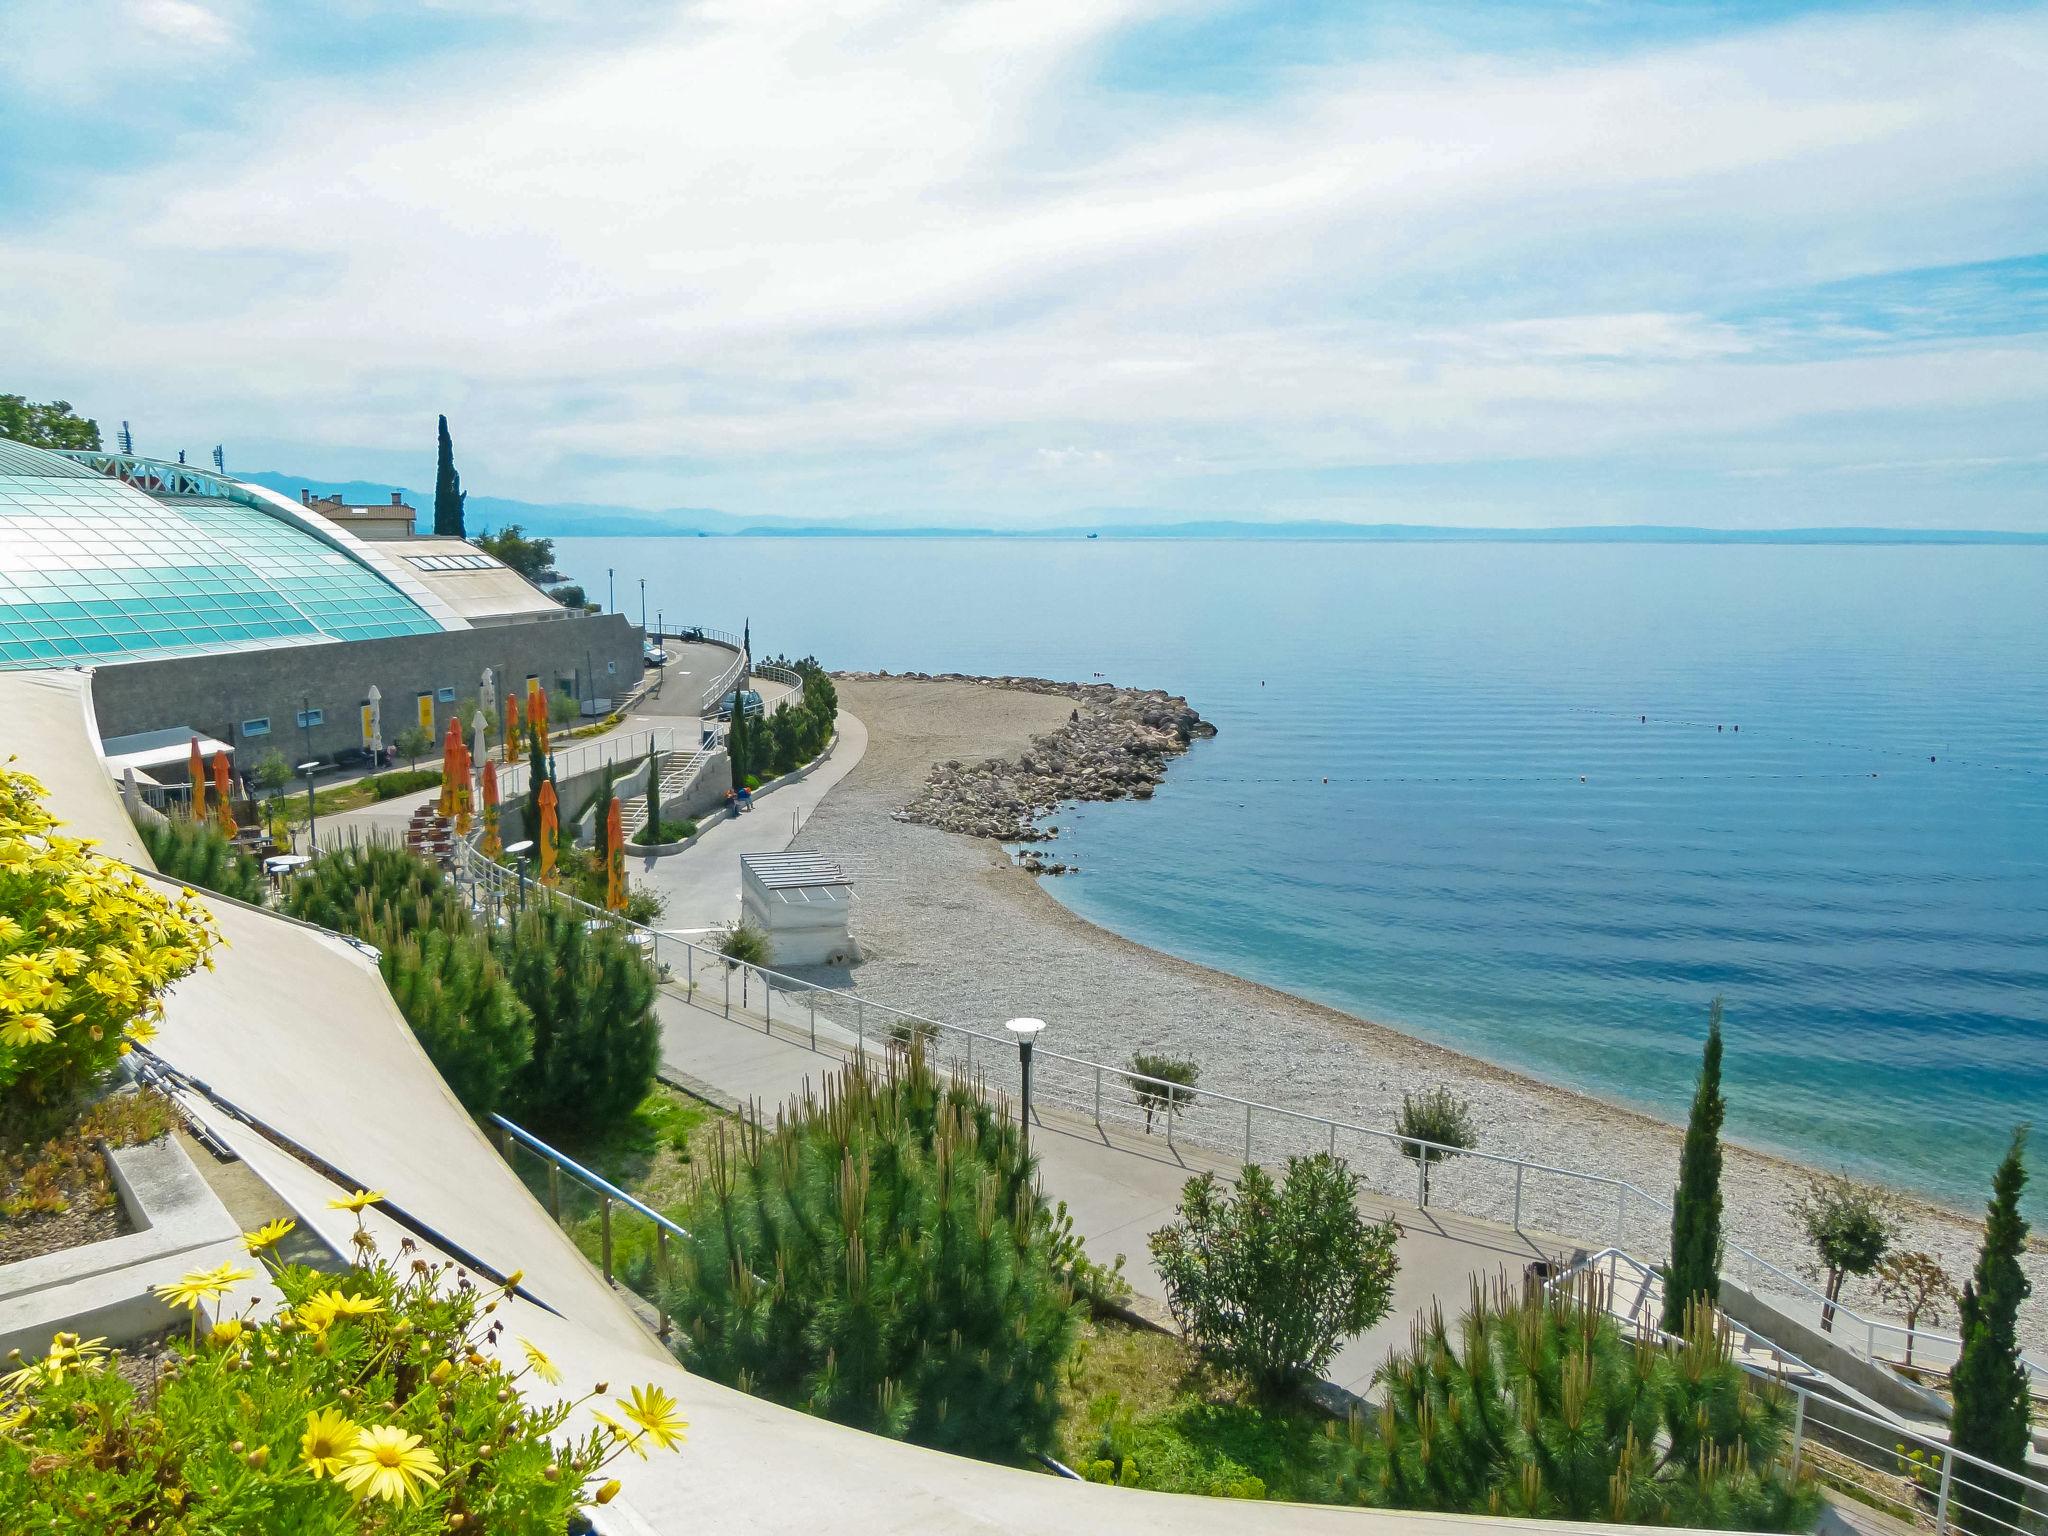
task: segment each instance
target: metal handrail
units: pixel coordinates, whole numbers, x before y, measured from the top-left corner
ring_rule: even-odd
[[[1093,1111],[1098,1128],[1103,1124],[1103,1087],[1108,1083],[1145,1084],[1171,1091],[1166,1123],[1169,1146],[1176,1111],[1206,1104],[1227,1106],[1230,1113],[1243,1112],[1246,1161],[1251,1161],[1254,1116],[1262,1115],[1317,1128],[1334,1148],[1340,1133],[1395,1146],[1417,1163],[1417,1204],[1426,1207],[1429,1175],[1455,1158],[1514,1170],[1513,1227],[1521,1230],[1524,1180],[1531,1174],[1559,1178],[1611,1191],[1616,1200],[1614,1247],[1619,1248],[1633,1200],[1648,1214],[1670,1216],[1670,1203],[1624,1178],[1404,1136],[1397,1132],[1136,1073],[1122,1067],[1039,1048],[1033,1054],[1041,1070],[1052,1062],[1075,1068],[1095,1078]],[[1015,1056],[1014,1042],[1000,1036],[920,1015],[848,990],[827,987],[763,967],[716,956],[719,964],[760,977],[766,997],[772,984],[810,995],[814,1047],[817,997],[823,995],[857,1011],[859,1042],[865,1043],[865,1016],[871,1009],[938,1038],[966,1042],[970,1069],[977,1045],[994,1051],[991,1062]],[[1830,1302],[1819,1289],[1732,1240],[1724,1250],[1781,1281],[1796,1294],[1829,1307],[1837,1318],[1852,1320],[1863,1334],[1867,1358],[1881,1360],[1876,1344],[1878,1333],[1910,1339],[1916,1349],[1931,1345],[1960,1351],[1960,1339],[1923,1328],[1865,1316],[1839,1300]],[[558,891],[550,894],[601,919],[638,931],[652,952],[661,944],[682,945],[694,976],[697,955],[714,953]],[[474,880],[480,877],[502,887],[517,877],[513,872],[484,859],[470,844],[458,843],[457,870]],[[2023,1354],[2020,1361],[2039,1388],[2048,1385],[2048,1366]],[[1046,1084],[1041,1076],[1033,1097],[1088,1108],[1084,1100],[1060,1100],[1057,1086]],[[477,870],[480,863],[496,874]]]
[[[686,1229],[533,1135],[502,1115],[492,1112],[489,1117],[499,1128],[537,1154],[604,1196],[635,1211],[679,1238],[688,1239],[690,1235]]]

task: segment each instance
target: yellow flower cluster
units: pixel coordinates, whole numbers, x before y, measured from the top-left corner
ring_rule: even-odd
[[[210,916],[189,891],[168,896],[126,866],[93,853],[91,840],[63,837],[42,802],[47,791],[32,777],[0,765],[0,1093],[24,1077],[41,1076],[60,1087],[104,1072],[133,1043],[147,1042],[161,1013],[161,995],[176,981],[204,964],[219,935]]]

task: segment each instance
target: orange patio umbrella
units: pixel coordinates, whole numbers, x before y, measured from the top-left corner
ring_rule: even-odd
[[[451,716],[443,741],[443,775],[440,795],[437,804],[437,813],[444,818],[453,818],[457,809],[457,789],[462,747],[461,731],[458,721]]]
[[[483,833],[481,848],[486,858],[496,862],[503,855],[499,829],[499,790],[495,763],[486,761],[482,775],[482,801]]]
[[[191,797],[190,814],[195,821],[203,818],[206,812],[205,771],[197,736],[193,735],[190,741],[188,768],[191,786]]]
[[[553,886],[557,879],[556,866],[557,844],[559,833],[557,797],[553,782],[544,780],[538,793],[539,817],[540,825],[538,834],[540,879],[543,884]]]
[[[231,807],[231,782],[228,756],[224,751],[215,755],[212,762],[214,783],[216,792],[216,812],[220,827],[225,836],[231,840],[237,835],[239,829]]]
[[[626,905],[626,880],[622,825],[622,811],[619,799],[616,794],[611,797],[607,813],[606,830],[606,860],[607,866],[606,907],[614,911],[622,911]]]
[[[545,754],[551,750],[549,713],[546,698],[537,681],[530,687],[527,707],[531,728],[538,738],[541,751]]]
[[[459,835],[466,835],[470,828],[473,812],[471,786],[472,753],[469,744],[458,735],[456,744],[457,776],[454,793],[456,829]]]
[[[517,761],[521,748],[520,744],[523,726],[519,697],[516,693],[508,690],[506,701],[504,741],[504,761],[509,766]]]

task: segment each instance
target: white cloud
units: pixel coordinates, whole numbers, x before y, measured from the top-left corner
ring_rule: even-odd
[[[930,504],[1001,504],[1018,460],[1086,471],[1101,493],[1142,501],[1198,461],[1243,469],[1599,455],[1778,431],[1831,412],[1944,410],[2048,397],[2040,348],[1951,345],[1910,357],[1758,358],[1745,331],[1707,317],[1713,299],[1888,268],[2003,256],[2039,238],[2024,218],[2048,187],[2048,24],[2039,16],[1828,19],[1613,60],[1570,64],[1477,58],[1306,71],[1282,99],[1227,105],[1105,103],[1085,82],[1088,62],[1140,0],[980,0],[945,8],[878,0],[825,10],[799,0],[721,0],[684,10],[669,33],[612,52],[536,56],[257,97],[249,136],[208,142],[175,166],[81,190],[80,212],[0,244],[0,288],[22,300],[0,323],[0,347],[92,399],[210,441],[239,434],[303,447],[308,472],[350,447],[410,441],[435,409],[457,415],[473,485],[518,466],[524,494],[586,498],[590,460],[627,460],[603,478],[610,496],[676,502],[672,463],[710,464],[731,487],[919,458]],[[212,14],[182,0],[145,0],[161,12]]]

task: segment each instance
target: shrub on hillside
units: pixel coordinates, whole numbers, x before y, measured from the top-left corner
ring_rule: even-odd
[[[623,1118],[647,1095],[659,1060],[659,1025],[653,1010],[656,981],[647,957],[618,926],[589,919],[578,910],[549,903],[532,908],[497,937],[498,957],[517,995],[531,1015],[532,1055],[511,1091],[519,1119],[532,1127],[586,1130]]]
[[[1586,1288],[1548,1296],[1533,1282],[1514,1298],[1504,1282],[1474,1292],[1471,1306],[1454,1331],[1436,1311],[1419,1321],[1412,1348],[1384,1364],[1375,1380],[1384,1394],[1376,1439],[1354,1422],[1354,1436],[1369,1452],[1354,1491],[1368,1503],[1405,1509],[1760,1531],[1809,1530],[1821,1504],[1813,1483],[1790,1478],[1779,1459],[1794,1417],[1790,1393],[1741,1369],[1709,1306],[1691,1308],[1682,1342],[1662,1345],[1623,1334],[1590,1279]]]
[[[1052,1216],[1039,1200],[1014,1124],[962,1085],[943,1083],[915,1049],[878,1064],[857,1061],[767,1128],[743,1125],[716,1144],[707,1178],[679,1218],[693,1237],[673,1247],[676,1270],[662,1297],[677,1326],[675,1349],[691,1370],[781,1403],[868,1430],[968,1454],[1009,1461],[1050,1444],[1057,1408],[1057,1374],[1073,1343],[1079,1315],[1072,1287],[1056,1266]]]
[[[79,840],[63,836],[43,804],[44,788],[30,776],[0,766],[0,1121],[14,1137],[33,1138],[61,1126],[80,1097],[105,1077],[134,1041],[147,1041],[161,1010],[161,996],[173,983],[205,963],[218,935],[211,918],[188,892],[170,897],[128,867],[94,854]]]
[[[487,934],[453,912],[435,919],[425,897],[403,920],[392,909],[357,927],[360,936],[380,950],[380,970],[394,999],[433,1064],[464,1107],[479,1118],[507,1109],[512,1088],[533,1056],[532,1018],[516,993]]]
[[[479,1288],[445,1264],[361,1262],[338,1273],[279,1263],[270,1256],[288,1221],[246,1235],[288,1305],[275,1316],[199,1317],[251,1271],[229,1264],[157,1289],[171,1305],[190,1309],[191,1327],[146,1391],[137,1388],[99,1341],[59,1333],[46,1357],[0,1379],[0,1497],[11,1530],[182,1531],[254,1536],[277,1532],[375,1532],[412,1536],[466,1529],[530,1536],[561,1536],[584,1505],[606,1502],[618,1489],[599,1474],[622,1453],[676,1448],[686,1427],[667,1394],[649,1385],[607,1404],[606,1427],[585,1436],[564,1433],[574,1403],[545,1399],[558,1368],[533,1345],[500,1334],[507,1287]]]
[[[462,907],[440,869],[395,842],[375,838],[326,850],[287,884],[284,907],[289,915],[325,928],[362,936],[360,928],[388,910],[410,920],[422,899],[428,901],[430,920],[438,921],[448,912]]]
[[[1343,1337],[1371,1326],[1388,1312],[1397,1265],[1395,1223],[1367,1224],[1356,1206],[1358,1180],[1341,1160],[1321,1155],[1290,1158],[1283,1185],[1256,1164],[1245,1165],[1233,1192],[1207,1172],[1185,1185],[1177,1222],[1153,1234],[1149,1245],[1175,1319],[1209,1362],[1243,1377],[1261,1397],[1280,1398],[1312,1378],[1326,1365]]]
[[[135,825],[156,870],[170,878],[241,901],[261,905],[267,897],[267,883],[258,863],[229,839],[216,822],[174,815],[158,820],[141,819]]]

